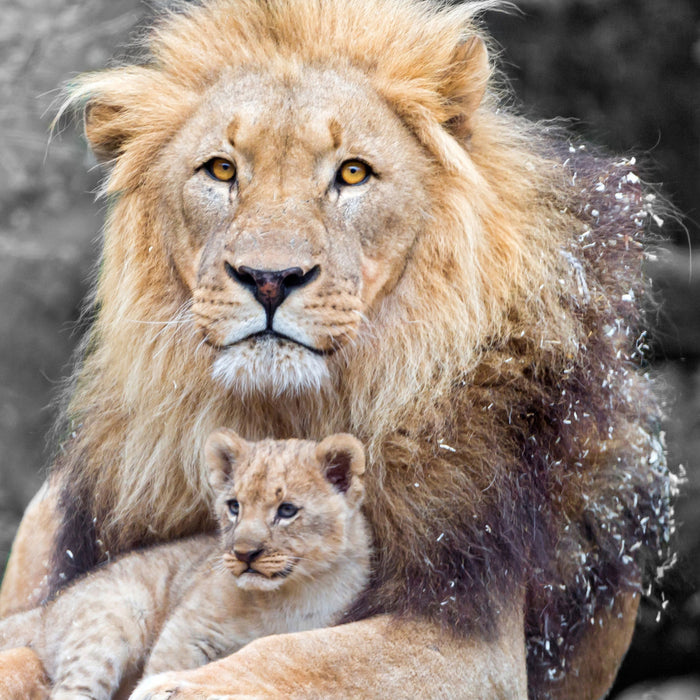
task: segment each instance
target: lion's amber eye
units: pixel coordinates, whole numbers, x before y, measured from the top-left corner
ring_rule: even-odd
[[[232,181],[236,175],[236,166],[230,161],[221,157],[217,157],[210,160],[203,166],[210,176],[219,181],[228,182]]]
[[[369,166],[358,160],[348,160],[342,164],[337,174],[337,180],[339,184],[350,185],[356,185],[361,184],[366,181],[371,173]]]

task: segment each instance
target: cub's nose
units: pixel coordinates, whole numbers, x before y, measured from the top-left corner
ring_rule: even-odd
[[[236,559],[247,564],[250,564],[262,553],[263,549],[259,547],[258,549],[244,550],[234,549],[234,554]]]
[[[301,268],[295,267],[282,270],[264,270],[254,269],[244,265],[234,267],[225,261],[225,268],[228,275],[251,292],[256,300],[265,308],[269,325],[276,310],[282,303],[289,293],[312,282],[318,276],[320,269],[318,264],[305,273]]]

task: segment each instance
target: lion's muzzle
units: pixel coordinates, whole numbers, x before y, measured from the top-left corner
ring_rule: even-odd
[[[267,319],[267,329],[272,331],[272,320],[275,312],[289,294],[296,289],[307,285],[317,278],[321,268],[317,265],[305,272],[299,266],[282,270],[261,270],[242,265],[234,267],[225,261],[224,266],[228,275],[234,280],[251,292],[256,300],[264,307]]]

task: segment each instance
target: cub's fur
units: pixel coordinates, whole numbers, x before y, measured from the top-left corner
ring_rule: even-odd
[[[130,554],[79,581],[46,605],[0,622],[0,650],[29,644],[38,652],[53,683],[52,700],[110,699],[126,675],[135,673],[145,664],[145,677],[169,669],[192,668],[234,651],[258,637],[325,626],[337,622],[367,582],[370,548],[367,529],[360,508],[363,496],[364,449],[352,435],[333,435],[318,443],[297,440],[248,443],[231,430],[222,429],[211,434],[205,448],[220,526],[219,539],[204,535]]]

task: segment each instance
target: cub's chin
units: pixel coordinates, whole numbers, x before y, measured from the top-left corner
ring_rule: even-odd
[[[321,391],[329,382],[330,376],[325,357],[314,352],[292,341],[274,337],[263,336],[250,338],[223,349],[214,363],[212,373],[213,378],[225,387],[243,395],[265,394],[275,396],[286,394],[302,394]]]
[[[260,573],[246,572],[236,577],[236,584],[240,589],[250,591],[272,591],[277,589],[284,585],[289,580],[284,576],[278,576],[268,577]]]

